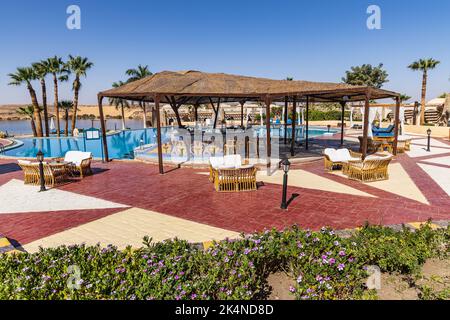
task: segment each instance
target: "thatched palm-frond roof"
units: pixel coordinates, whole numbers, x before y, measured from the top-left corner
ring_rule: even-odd
[[[365,99],[365,95],[369,90],[371,99],[380,99],[398,96],[396,92],[362,86],[356,86],[340,83],[277,80],[219,73],[208,73],[197,71],[184,71],[180,72],[164,71],[142,79],[108,90],[99,93],[99,96],[108,97],[119,97],[131,100],[153,101],[155,95],[159,96],[162,102],[169,102],[172,96],[184,104],[206,103],[211,100],[217,101],[220,97],[222,102],[241,101],[257,101],[269,96],[272,101],[284,101],[286,96],[291,97],[296,96],[298,100],[308,96],[317,101],[342,101],[344,96],[350,101],[360,101]]]

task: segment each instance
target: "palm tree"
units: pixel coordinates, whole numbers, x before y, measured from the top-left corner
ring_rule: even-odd
[[[412,63],[407,67],[414,71],[421,71],[423,72],[422,83],[421,106],[420,117],[420,125],[423,125],[425,122],[425,114],[426,96],[427,82],[428,74],[428,70],[431,70],[435,68],[435,67],[441,62],[433,59],[434,58],[431,58],[427,59],[421,59]]]
[[[125,122],[125,115],[124,110],[125,108],[129,108],[129,104],[127,100],[119,98],[109,98],[109,104],[114,105],[117,110],[120,106],[121,111],[122,125],[122,130],[124,130],[126,129]],[[115,82],[111,85],[115,88],[119,87],[125,84],[124,82],[120,81],[116,82]]]
[[[36,74],[38,79],[40,80],[42,95],[42,107],[44,115],[45,136],[49,137],[49,128],[47,103],[46,84],[45,78],[49,72],[48,70],[48,66],[46,61],[41,61],[39,62],[33,63],[32,66]]]
[[[55,56],[47,59],[46,62],[48,66],[48,72],[53,75],[54,93],[54,107],[56,118],[56,128],[57,136],[60,137],[60,118],[58,104],[59,106],[58,99],[58,81],[62,82],[68,80],[68,71],[65,67],[64,63],[60,57]]]
[[[30,119],[30,123],[33,134],[36,138],[37,135],[36,126],[33,116],[34,116],[34,107],[31,105],[29,105],[25,107],[21,107],[16,110],[17,113],[28,117]]]
[[[76,124],[78,104],[79,91],[81,87],[80,77],[85,77],[88,70],[93,67],[93,63],[88,60],[88,58],[79,56],[74,57],[71,55],[69,55],[69,59],[66,65],[69,72],[74,74],[75,78],[73,82],[74,97],[73,102],[73,108],[72,121],[71,132],[73,132],[75,128]]]
[[[154,74],[148,69],[148,65],[144,66],[140,65],[135,69],[128,69],[125,74],[129,76],[127,82],[129,82],[135,81],[152,75]],[[141,101],[139,103],[140,108],[143,110],[143,114],[144,128],[146,128],[147,121],[146,108],[146,103]]]
[[[399,98],[400,102],[402,102],[407,101],[411,99],[411,96],[409,96],[406,94],[400,94]]]
[[[33,112],[36,128],[36,135],[41,138],[43,135],[40,110],[39,104],[37,98],[36,93],[30,81],[36,80],[37,76],[33,68],[29,67],[24,67],[26,68],[18,67],[15,73],[7,74],[11,79],[10,85],[20,86],[20,85],[24,84],[26,85],[30,95],[33,108]]]
[[[62,110],[64,114],[65,127],[64,134],[65,136],[69,136],[68,135],[69,112],[73,109],[73,102],[69,100],[63,100],[58,103],[58,108]]]

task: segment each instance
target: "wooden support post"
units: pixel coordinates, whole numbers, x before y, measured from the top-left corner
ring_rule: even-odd
[[[305,144],[305,149],[308,150],[309,146],[309,111],[309,104],[310,100],[308,95],[306,98],[306,121]]]
[[[344,125],[345,107],[346,103],[347,102],[344,101],[340,102],[342,108],[341,119],[341,136],[340,145],[343,146],[344,140]]]
[[[161,128],[160,111],[160,98],[157,94],[154,98],[156,112],[157,132],[157,139],[158,157],[159,173],[162,174],[164,173],[163,165],[162,150]]]
[[[105,161],[108,162],[109,162],[109,158],[107,142],[106,130],[104,118],[103,108],[102,104],[103,98],[103,96],[99,94],[98,97],[98,104],[100,119],[101,128],[102,134],[102,138],[104,153]]]
[[[211,98],[209,98],[210,102],[214,112],[215,112],[215,114],[213,126],[214,130],[216,128],[218,116],[220,105],[220,98],[218,98],[217,107],[216,109],[214,105],[214,104]]]
[[[288,112],[288,98],[286,95],[285,99],[284,114],[284,144],[288,143],[287,142],[287,130]]]
[[[197,122],[198,120],[198,110],[199,106],[200,105],[196,104],[194,106],[194,121]]]
[[[293,98],[292,111],[293,109],[292,124],[292,135],[290,151],[292,157],[295,153],[295,147],[296,127],[295,129],[296,123],[296,96],[294,96]]]
[[[364,117],[363,122],[363,134],[362,153],[362,157],[363,161],[366,158],[367,154],[368,134],[369,111],[370,103],[370,90],[367,90],[365,97]]]
[[[241,127],[245,126],[243,124],[244,107],[245,101],[241,102]]]
[[[394,129],[395,137],[394,135],[393,150],[393,154],[396,155],[397,155],[398,136],[400,123],[399,115],[400,113],[400,106],[401,100],[400,102],[400,97],[397,96],[396,98],[395,117],[394,125],[395,125]]]
[[[271,142],[270,113],[270,108],[271,100],[269,96],[265,96],[266,112],[266,141],[267,161],[267,168],[270,168],[271,162]]]

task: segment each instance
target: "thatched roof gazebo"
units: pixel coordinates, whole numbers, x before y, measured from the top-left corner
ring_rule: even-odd
[[[272,102],[285,102],[285,119],[287,119],[288,102],[292,102],[295,111],[297,101],[306,103],[306,138],[305,147],[308,148],[308,111],[310,102],[339,102],[342,107],[342,116],[346,102],[365,101],[363,152],[367,147],[368,124],[370,100],[396,98],[396,123],[398,123],[398,111],[400,102],[398,93],[381,89],[363,86],[355,86],[339,83],[329,83],[302,81],[277,80],[219,73],[208,73],[196,71],[186,71],[180,72],[164,71],[142,79],[108,90],[98,93],[98,103],[103,136],[105,158],[108,160],[108,154],[102,102],[104,97],[114,97],[133,101],[154,102],[156,109],[158,156],[160,173],[163,173],[161,138],[160,103],[169,103],[177,116],[178,110],[182,105],[193,105],[194,107],[207,103],[211,104],[215,114],[214,125],[215,127],[221,102],[240,102],[242,111],[245,102],[264,102],[266,107],[266,114],[270,114],[270,106]],[[268,166],[270,164],[270,117],[266,117]],[[293,129],[292,134],[291,153],[294,153],[295,131],[295,118],[292,122]],[[395,125],[395,133],[394,152],[396,152],[398,125]],[[178,115],[178,125],[181,125]],[[343,126],[341,142],[343,138]]]

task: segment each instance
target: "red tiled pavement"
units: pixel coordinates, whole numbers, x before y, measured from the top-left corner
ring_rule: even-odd
[[[123,208],[115,208],[113,209],[79,210],[73,211],[41,212],[11,214],[4,214],[0,215],[0,230],[5,236],[22,244],[28,243],[53,234],[90,222],[104,217],[111,214],[124,210]]]
[[[322,161],[301,165],[303,169],[353,187],[377,197],[373,198],[308,189],[289,187],[288,194],[297,193],[301,195],[292,202],[287,211],[279,210],[281,191],[281,185],[265,184],[255,192],[237,193],[216,193],[206,174],[198,174],[199,170],[185,168],[175,169],[163,175],[158,175],[157,166],[135,162],[94,163],[93,167],[104,170],[80,181],[60,187],[61,189],[137,207],[155,211],[230,230],[247,232],[272,227],[282,228],[294,224],[315,229],[325,225],[338,229],[356,227],[368,221],[375,224],[394,224],[406,222],[432,220],[450,220],[450,198],[416,163],[417,159],[410,159],[407,155],[403,154],[396,157],[431,204],[427,205],[385,191],[324,172]],[[94,210],[74,213],[61,213],[0,215],[0,232],[12,237],[21,242],[26,243],[40,237],[37,228],[44,228],[47,233],[52,233],[96,219],[113,212]],[[21,171],[0,174],[0,185],[12,178],[21,178]],[[2,166],[12,161],[0,160],[0,171]]]

